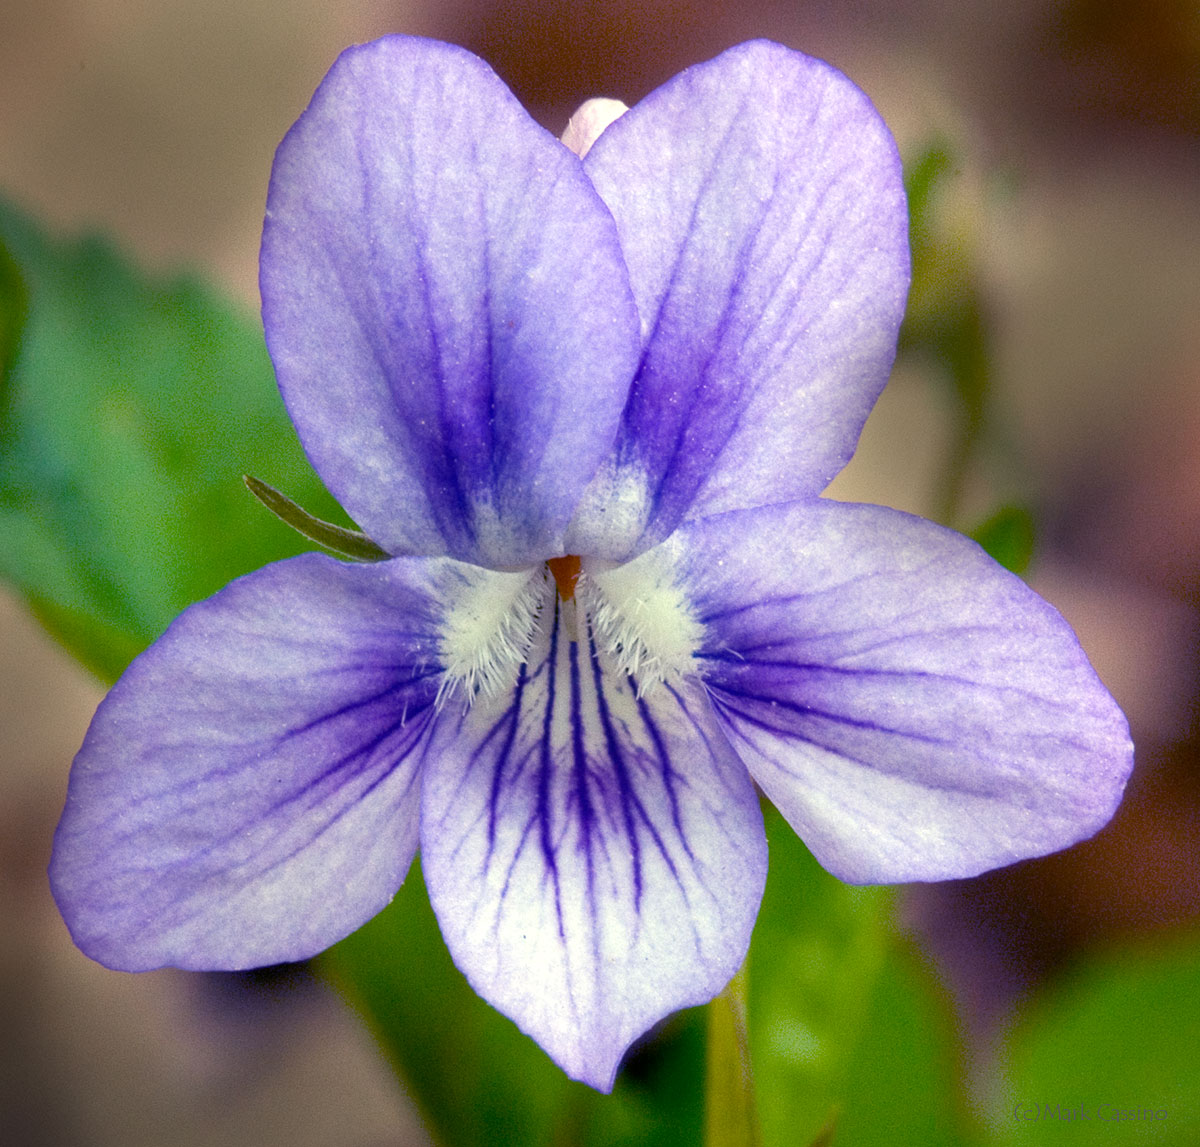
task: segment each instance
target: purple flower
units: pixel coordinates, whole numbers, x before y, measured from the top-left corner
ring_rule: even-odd
[[[571,1075],[607,1089],[628,1043],[668,1011],[711,998],[736,970],[748,946],[768,864],[756,782],[830,871],[851,882],[917,881],[969,875],[1091,835],[1113,813],[1131,762],[1126,725],[1058,613],[961,536],[896,511],[817,498],[848,458],[889,370],[909,279],[905,205],[894,143],[866,98],[833,68],[768,42],[747,43],[678,76],[605,129],[583,160],[532,122],[487,65],[454,46],[396,36],[344,52],[277,153],[261,252],[264,326],[282,392],[309,456],[334,494],[391,559],[356,565],[313,553],[263,568],[189,609],[128,670],[101,706],[75,762],[51,871],[56,896],[79,947],[111,968],[240,968],[307,957],[346,935],[390,901],[419,846],[431,898],[452,955],[478,992],[529,1032]]]

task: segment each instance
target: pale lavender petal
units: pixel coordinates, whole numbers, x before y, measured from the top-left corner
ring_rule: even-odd
[[[452,955],[475,989],[528,1033],[572,1076],[607,1091],[628,1043],[669,1011],[708,1000],[729,981],[746,953],[765,878],[766,850],[759,806],[747,773],[723,739],[703,693],[694,686],[661,686],[639,699],[629,681],[601,670],[594,646],[569,640],[573,607],[555,611],[541,647],[508,696],[488,703],[478,702],[456,723],[443,714],[429,747],[423,791],[422,862],[430,896]]]
[[[446,554],[496,568],[514,568],[562,550],[562,534],[581,492],[611,444],[638,353],[637,319],[613,221],[572,153],[531,120],[488,65],[458,47],[407,37],[390,37],[343,52],[278,150],[270,184],[261,263],[264,326],[284,399],[314,466],[361,527],[390,553]]]
[[[1113,814],[1132,763],[1125,718],[1095,675],[1070,628],[1055,610],[966,538],[922,520],[883,508],[817,500],[724,515],[688,525],[670,540],[682,585],[706,634],[696,659],[724,729],[759,784],[825,866],[845,881],[874,883],[960,877],[1064,847],[1096,832]]]
[[[309,957],[344,936],[380,910],[399,888],[416,848],[419,816],[418,749],[431,719],[437,683],[438,580],[452,562],[406,558],[370,565],[347,565],[314,553],[261,569],[184,612],[155,644],[135,661],[102,703],[72,768],[66,808],[56,836],[51,872],[52,889],[77,945],[109,967],[135,971],[167,965],[202,969],[241,968]]]
[[[597,478],[573,527],[573,551],[618,558],[665,538],[680,520],[819,493],[851,456],[864,421],[888,377],[909,282],[907,220],[900,165],[892,137],[865,95],[832,67],[767,41],[741,45],[672,79],[607,128],[588,154],[584,166],[616,219],[642,323],[644,352],[614,453]]]

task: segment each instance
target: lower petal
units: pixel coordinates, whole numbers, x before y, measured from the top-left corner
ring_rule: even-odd
[[[140,970],[167,965],[207,969],[242,968],[308,957],[349,933],[385,905],[402,882],[416,847],[419,798],[417,749],[431,720],[438,681],[435,582],[446,562],[404,559],[368,565],[348,565],[310,553],[257,571],[189,609],[128,670],[101,705],[72,768],[66,808],[56,836],[50,876],[56,899],[79,947],[110,968]]]
[[[705,636],[697,656],[722,726],[756,780],[828,870],[848,881],[870,883],[961,877],[1065,847],[1096,832],[1114,812],[1133,761],[1127,723],[1090,666],[1069,626],[1055,610],[961,535],[894,510],[816,500],[718,516],[683,528],[671,540],[682,583]]]
[[[574,641],[575,607],[555,601],[554,618],[513,689],[504,698],[477,703],[454,720],[444,713],[431,741],[423,786],[422,861],[433,904],[454,959],[480,994],[511,1017],[574,1077],[607,1091],[628,1044],[663,1015],[710,999],[727,983],[745,955],[765,879],[766,849],[759,806],[750,779],[716,727],[708,702],[696,686],[662,684],[639,698],[631,681],[606,666],[586,630]]]

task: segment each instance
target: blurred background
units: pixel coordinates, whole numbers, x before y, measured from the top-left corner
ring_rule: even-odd
[[[1030,581],[1065,613],[1131,721],[1138,764],[1123,810],[1100,836],[1065,853],[976,879],[912,891],[905,911],[960,1006],[968,1069],[978,1078],[1014,1000],[1088,951],[1183,927],[1200,913],[1200,733],[1196,701],[1200,582],[1200,6],[1192,0],[910,0],[744,0],[735,6],[696,0],[446,0],[442,3],[292,0],[5,0],[0,8],[0,189],[58,231],[103,228],[152,271],[192,266],[255,307],[258,235],[272,152],[341,47],[392,31],[458,41],[488,59],[536,117],[557,134],[580,101],[602,93],[632,102],[683,67],[744,39],[765,36],[834,62],[872,96],[909,156],[938,139],[954,158],[947,213],[964,238],[990,335],[993,445],[965,477],[958,512],[963,522],[1012,496],[1035,507],[1041,534]],[[335,997],[301,973],[238,977],[106,973],[72,948],[43,876],[69,767],[102,688],[37,630],[12,597],[0,597],[0,1142],[18,1145],[395,1145],[427,1141],[367,1033]],[[904,356],[835,495],[937,515],[956,432],[954,405],[918,357]]]

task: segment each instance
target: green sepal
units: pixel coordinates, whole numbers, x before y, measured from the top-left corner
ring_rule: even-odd
[[[309,540],[351,560],[362,562],[374,562],[388,559],[392,556],[362,532],[341,527],[318,518],[308,512],[277,489],[251,475],[243,475],[243,482],[261,504],[284,523]]]

